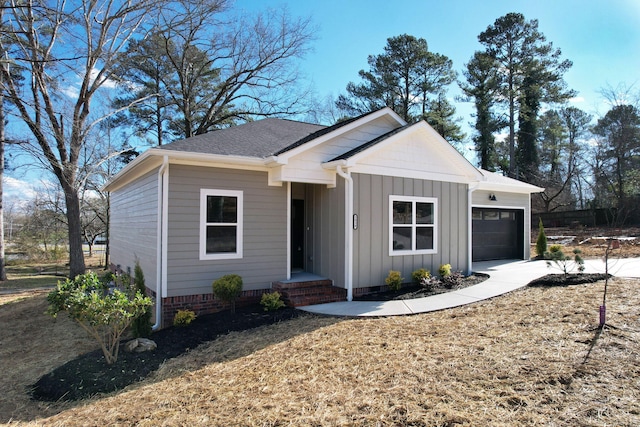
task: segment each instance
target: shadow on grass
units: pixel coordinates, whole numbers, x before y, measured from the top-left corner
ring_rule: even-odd
[[[118,359],[113,365],[107,365],[100,349],[82,355],[60,366],[42,377],[27,391],[34,400],[62,403],[59,410],[64,410],[84,403],[84,399],[99,398],[105,394],[118,392],[131,385],[146,380],[145,384],[166,379],[152,376],[156,372],[168,362],[180,356],[188,354],[198,346],[211,343],[231,332],[243,332],[245,340],[237,345],[234,352],[209,357],[223,357],[224,361],[243,357],[261,349],[329,325],[339,322],[340,318],[313,315],[291,308],[265,313],[260,305],[238,308],[234,314],[227,311],[199,317],[188,327],[172,327],[153,333],[150,338],[156,342],[159,347],[155,351],[140,353],[125,353],[123,342]],[[197,370],[212,361],[200,358],[186,361],[187,365],[174,373],[178,375],[186,370]],[[31,421],[35,418],[25,414],[19,421]],[[267,333],[260,327],[269,327],[276,328]],[[245,339],[255,333],[259,334],[253,339]]]

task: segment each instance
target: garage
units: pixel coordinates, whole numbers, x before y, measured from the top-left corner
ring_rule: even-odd
[[[472,261],[482,261],[504,259],[524,259],[524,211],[520,209],[482,208],[473,207],[472,212]]]

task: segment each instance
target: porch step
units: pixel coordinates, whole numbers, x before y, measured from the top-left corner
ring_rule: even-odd
[[[334,287],[332,280],[325,279],[323,280],[317,280],[298,282],[272,282],[272,289],[280,293],[283,300],[288,307],[297,307],[325,303],[344,301],[346,300],[346,289]]]

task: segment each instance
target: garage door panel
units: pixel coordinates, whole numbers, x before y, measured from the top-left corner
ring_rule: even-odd
[[[501,259],[522,259],[524,247],[523,248],[524,231],[523,212],[520,210],[498,209],[492,208],[473,208],[472,235],[472,241],[473,261],[479,261]]]

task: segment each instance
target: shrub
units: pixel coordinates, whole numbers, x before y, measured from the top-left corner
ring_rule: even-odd
[[[438,271],[440,276],[443,278],[449,276],[451,273],[451,265],[449,264],[441,264]]]
[[[138,292],[133,293],[128,281],[121,289],[116,288],[110,291],[106,283],[102,282],[95,273],[89,273],[76,276],[73,280],[67,279],[63,282],[58,282],[56,289],[50,292],[47,297],[48,305],[47,313],[56,318],[61,311],[67,311],[68,315],[75,321],[91,336],[96,339],[102,350],[107,364],[112,364],[117,360],[120,338],[136,317],[143,313],[152,303],[151,299]]]
[[[539,220],[539,230],[537,239],[536,244],[536,255],[540,258],[544,257],[544,255],[547,251],[547,238],[544,229],[543,223],[541,217]]]
[[[442,281],[444,288],[450,289],[458,287],[462,285],[464,277],[461,272],[451,272],[447,275],[443,276]]]
[[[385,282],[391,290],[396,291],[400,289],[402,285],[403,277],[402,277],[400,272],[398,271],[391,270],[390,269],[389,274],[385,280]]]
[[[183,327],[187,326],[193,322],[197,317],[195,313],[191,310],[186,309],[184,310],[178,310],[174,318],[173,323],[174,326]]]
[[[275,311],[285,306],[285,303],[281,299],[280,293],[276,291],[277,292],[266,293],[262,295],[260,303],[263,307],[265,311]]]
[[[214,281],[212,285],[214,296],[231,304],[231,309],[234,314],[235,312],[235,302],[242,292],[243,282],[242,278],[238,275],[234,274],[228,274]]]
[[[151,319],[152,315],[151,306],[148,306],[144,312],[134,319],[131,326],[134,337],[149,337],[152,332],[152,326]],[[135,290],[138,291],[142,295],[146,295],[146,287],[144,273],[138,261],[136,261],[134,269],[134,279],[133,281]]]
[[[580,272],[584,272],[584,261],[581,255],[581,249],[573,249],[573,257],[564,254],[560,245],[552,245],[549,252],[545,253],[545,258],[548,258],[547,267],[555,267],[562,271],[566,277],[571,272],[576,269]]]
[[[432,276],[428,275],[430,276],[424,277],[420,280],[421,287],[422,286],[428,291],[434,290],[432,289],[439,284],[439,281],[437,277]]]
[[[412,279],[413,283],[417,284],[421,284],[423,279],[429,278],[431,275],[430,276],[430,271],[423,268],[421,268],[412,272]]]

